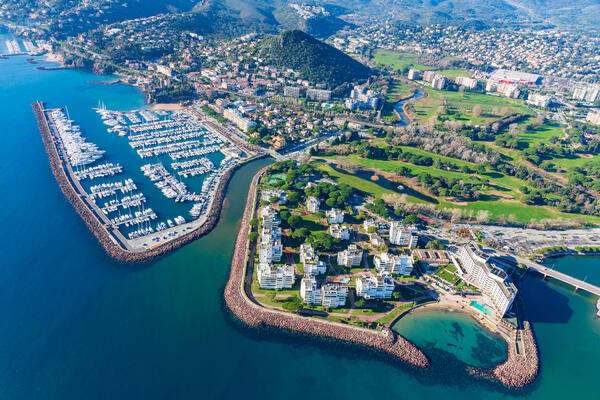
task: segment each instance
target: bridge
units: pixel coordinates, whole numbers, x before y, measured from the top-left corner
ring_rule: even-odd
[[[517,261],[525,265],[530,269],[535,271],[544,276],[543,278],[550,277],[570,285],[574,287],[577,290],[581,289],[600,297],[600,287],[578,279],[553,269],[520,257],[515,257]]]

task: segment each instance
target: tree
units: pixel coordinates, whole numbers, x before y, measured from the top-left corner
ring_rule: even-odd
[[[300,202],[301,200],[301,194],[298,192],[292,191],[294,192],[290,192],[287,197],[288,202],[292,204],[296,204]]]
[[[418,223],[419,222],[419,218],[413,214],[409,214],[403,219],[402,223],[406,225],[414,225]]]
[[[248,238],[249,242],[253,242],[257,240],[259,236],[260,235],[256,232],[252,232],[248,234]]]
[[[301,226],[303,221],[301,217],[295,214],[292,214],[287,220],[288,224],[293,228],[297,228]]]
[[[249,221],[249,225],[253,227],[256,227],[258,225],[259,221],[257,218],[253,218]]]
[[[301,240],[299,241],[303,241],[310,235],[310,231],[309,229],[305,227],[300,227],[302,228],[295,229],[292,234],[292,238],[297,239]]]
[[[472,112],[474,117],[480,117],[482,113],[482,109],[481,106],[477,105],[473,108]]]

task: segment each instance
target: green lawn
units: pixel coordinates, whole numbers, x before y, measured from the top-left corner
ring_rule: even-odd
[[[410,68],[424,71],[427,70],[437,70],[437,72],[449,78],[454,78],[458,76],[470,76],[469,72],[457,69],[448,69],[438,70],[434,67],[416,63],[419,57],[416,53],[400,52],[382,49],[377,49],[374,54],[373,61],[386,66],[389,66],[397,70],[402,70],[406,68]],[[446,57],[447,59],[451,59],[450,57]]]
[[[516,99],[509,99],[502,97],[470,92],[464,92],[439,90],[423,86],[422,90],[426,92],[428,96],[420,99],[415,103],[415,109],[419,122],[427,122],[434,115],[438,115],[439,109],[445,99],[450,112],[453,108],[461,112],[457,114],[450,114],[451,119],[464,121],[471,120],[474,124],[478,124],[500,118],[502,116],[496,115],[491,115],[495,108],[500,112],[506,106],[511,113],[516,113],[531,114],[530,110],[523,106],[523,101]],[[480,106],[483,112],[481,116],[477,118],[471,115],[471,111],[476,105]]]

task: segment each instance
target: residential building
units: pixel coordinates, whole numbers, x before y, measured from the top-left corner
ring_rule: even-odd
[[[363,251],[354,244],[351,244],[347,249],[340,252],[338,252],[337,259],[337,264],[342,265],[348,267],[360,266],[362,259],[363,255]]]
[[[306,203],[307,211],[311,213],[315,213],[319,212],[320,202],[320,200],[313,196],[309,196]]]
[[[411,255],[413,263],[419,261],[420,265],[426,270],[432,270],[436,269],[440,266],[449,264],[451,260],[449,255],[447,251],[442,250],[416,249],[411,251]]]
[[[586,117],[586,121],[592,123],[590,124],[600,125],[600,110],[593,110],[589,112]]]
[[[434,89],[443,90],[447,85],[448,81],[447,77],[440,75],[435,75],[432,81],[431,80],[431,85]]]
[[[261,200],[264,201],[270,201],[271,198],[275,197],[279,198],[278,199],[279,204],[286,204],[287,200],[287,195],[285,191],[278,189],[266,189],[268,190],[263,190],[261,194]]]
[[[264,228],[279,226],[281,222],[277,212],[274,208],[268,205],[261,209],[260,216],[262,220],[263,229]]]
[[[385,243],[383,239],[380,235],[375,232],[372,232],[368,234],[371,245],[378,247],[384,245]]]
[[[418,237],[414,231],[410,229],[405,227],[399,223],[395,221],[393,221],[390,226],[389,237],[389,241],[393,244],[399,246],[407,247],[411,249],[416,248],[418,241]]]
[[[332,208],[331,210],[327,210],[326,212],[326,216],[329,224],[340,224],[344,222],[344,211],[338,209]]]
[[[368,233],[371,227],[378,228],[378,224],[374,218],[368,218],[364,220],[363,225],[364,230]]]
[[[430,82],[432,82],[434,78],[436,75],[435,71],[425,71],[423,74],[423,81]]]
[[[381,274],[385,273],[394,274],[400,274],[405,276],[409,276],[412,272],[413,268],[413,262],[410,256],[406,255],[392,255],[386,252],[377,255],[374,257],[374,261],[375,267],[377,272]]]
[[[308,88],[306,91],[306,96],[308,99],[322,101],[329,101],[331,98],[331,91],[327,90]]]
[[[457,84],[469,89],[475,89],[477,86],[477,81],[476,79],[464,76],[459,76],[455,78],[456,85]]]
[[[327,283],[322,285],[321,289],[322,307],[327,308],[335,308],[345,306],[348,293],[348,288],[342,284],[336,283]]]
[[[552,96],[548,95],[544,95],[537,93],[529,93],[527,102],[535,106],[540,107],[548,107],[550,104],[552,100]]]
[[[330,224],[328,230],[330,235],[335,238],[337,239],[344,240],[349,240],[350,238],[350,230],[347,225],[335,224]]]
[[[327,270],[327,266],[324,261],[319,260],[318,256],[310,244],[302,244],[300,247],[300,261],[303,263],[304,273],[308,275],[316,275],[325,274]]]
[[[255,122],[248,118],[243,116],[237,109],[233,108],[226,108],[223,113],[223,116],[229,120],[233,123],[240,129],[244,132],[247,132],[251,127],[257,126]]]
[[[520,91],[517,84],[505,83],[501,83],[497,85],[497,87],[496,91],[504,96],[508,98],[516,98],[520,95]]]
[[[361,276],[356,279],[356,285],[357,295],[369,300],[374,299],[382,300],[391,298],[395,287],[394,280],[388,274],[380,276]]]
[[[315,277],[310,275],[306,275],[301,279],[300,290],[300,295],[306,304],[322,304],[322,294]]]
[[[287,86],[284,89],[284,96],[289,97],[300,97],[301,92],[299,87]]]
[[[294,269],[292,265],[278,265],[278,266],[266,263],[260,263],[259,265],[257,274],[260,288],[265,289],[272,289],[277,290],[288,289],[292,287],[295,281]]]
[[[346,107],[352,110],[359,108],[370,109],[376,109],[379,103],[380,99],[380,94],[377,92],[369,89],[365,86],[354,86],[350,94],[350,97],[345,101]]]
[[[413,69],[409,69],[408,74],[408,79],[413,80],[419,80],[421,77],[421,73],[419,70]]]
[[[317,281],[314,276],[306,276],[301,280],[300,291],[300,295],[306,304],[319,304],[326,308],[334,308],[342,306],[345,306],[348,293],[348,288],[345,286],[338,283],[326,283],[319,288]]]
[[[461,247],[458,252],[458,263],[456,259],[452,260],[465,281],[477,287],[486,296],[490,299],[499,316],[503,317],[512,304],[517,294],[517,290],[504,269],[500,267],[491,260],[488,254],[471,244]]]

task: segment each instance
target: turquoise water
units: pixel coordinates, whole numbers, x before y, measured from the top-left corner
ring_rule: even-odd
[[[475,301],[471,301],[470,305],[479,310],[487,314],[487,315],[491,315],[491,311],[485,306]]]
[[[107,257],[62,196],[50,172],[30,103],[39,98],[55,105],[67,105],[83,129],[93,129],[95,116],[90,110],[101,98],[109,108],[130,109],[142,106],[143,96],[131,87],[88,84],[89,80],[109,79],[78,71],[38,71],[21,57],[0,60],[0,113],[1,119],[0,216],[0,399],[210,399],[253,398],[268,399],[341,399],[374,397],[436,399],[506,399],[515,397],[533,399],[600,398],[596,369],[600,361],[600,321],[594,317],[594,300],[551,282],[526,277],[522,290],[537,336],[544,365],[540,378],[525,391],[509,391],[464,375],[464,362],[486,362],[486,358],[500,357],[501,342],[486,332],[478,332],[474,322],[459,315],[447,314],[436,329],[437,320],[415,314],[411,329],[399,327],[400,331],[422,343],[435,364],[430,372],[421,372],[378,358],[374,353],[338,344],[272,332],[249,330],[237,323],[224,308],[222,298],[234,241],[251,175],[268,161],[258,161],[236,172],[229,189],[222,220],[213,233],[159,260],[143,265],[123,265]],[[578,259],[564,259],[564,269],[581,264]],[[484,352],[473,352],[473,346],[485,346]],[[449,342],[447,329],[454,333]],[[599,265],[591,262],[589,270]]]
[[[402,333],[422,349],[435,349],[442,350],[456,357],[461,361],[473,366],[487,368],[491,367],[506,360],[507,350],[505,342],[497,335],[490,332],[475,322],[469,314],[447,311],[425,310],[408,315],[400,320],[394,325],[394,329]]]

